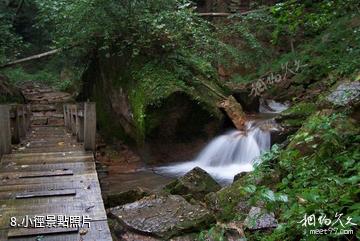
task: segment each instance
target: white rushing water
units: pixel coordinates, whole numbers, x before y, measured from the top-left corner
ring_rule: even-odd
[[[217,137],[210,142],[201,152],[196,159],[192,161],[169,166],[161,167],[155,169],[156,172],[167,175],[178,176],[184,175],[187,172],[196,167],[200,167],[206,171],[220,183],[230,183],[235,175],[241,172],[249,172],[253,170],[253,166],[258,160],[261,153],[270,149],[270,131],[263,131],[261,127],[261,123],[249,122],[247,125],[247,131],[243,132],[236,130],[230,131],[223,135]]]
[[[260,113],[279,113],[289,108],[289,104],[285,103],[280,103],[273,100],[268,100],[260,99],[260,103],[259,110]]]
[[[196,167],[200,167],[206,171],[215,179],[220,183],[225,184],[231,183],[235,175],[241,172],[251,172],[258,161],[259,163],[259,156],[264,152],[269,150],[271,146],[271,131],[279,131],[281,128],[273,120],[269,119],[268,120],[256,121],[251,121],[247,123],[245,132],[233,130],[215,138],[209,143],[193,161],[186,162],[169,166],[155,168],[155,172],[166,175],[175,176],[181,176]],[[287,104],[279,103],[272,100],[265,100],[261,99],[260,102],[259,112],[272,114],[281,112],[287,109],[290,106]]]

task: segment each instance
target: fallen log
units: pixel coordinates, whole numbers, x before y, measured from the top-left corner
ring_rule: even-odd
[[[246,117],[241,105],[240,104],[233,96],[230,96],[225,99],[219,102],[218,105],[219,108],[224,110],[237,129],[245,131]]]
[[[9,62],[5,64],[1,65],[0,64],[0,68],[4,68],[9,67],[26,62],[42,58],[52,55],[53,55],[61,51],[62,49],[63,48],[59,48],[47,52],[35,55],[21,59]]]

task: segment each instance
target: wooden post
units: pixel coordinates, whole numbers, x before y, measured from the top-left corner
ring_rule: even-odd
[[[24,118],[23,107],[19,105],[18,105],[16,109],[16,128],[18,129],[19,137],[21,138],[25,136],[24,123],[23,125],[24,121]]]
[[[8,105],[0,105],[0,158],[3,154],[7,154],[11,152],[11,140],[10,113],[10,109]]]
[[[65,104],[63,105],[63,109],[64,123],[66,129],[68,125],[67,122],[68,122],[67,113],[66,108],[67,110],[67,105]]]
[[[96,141],[95,143],[96,135],[96,106],[94,102],[88,102],[84,104],[84,144],[85,150],[88,150],[95,151],[96,147]]]
[[[77,108],[76,123],[76,131],[77,141],[82,142],[84,141],[84,124],[83,113],[82,109],[78,104]]]
[[[68,105],[70,104],[66,105],[66,109],[67,121],[67,126],[66,126],[68,130],[70,130],[71,124],[71,120],[70,109],[70,105]]]
[[[17,112],[17,105],[11,107],[10,117],[11,121],[11,128],[12,138],[12,142],[16,144],[20,143],[20,135],[18,126],[19,120]]]
[[[31,105],[27,105],[27,115],[28,113],[27,118],[27,129],[29,130],[31,127],[31,120],[32,116]]]
[[[72,130],[72,125],[73,121],[72,114],[72,105],[68,105],[68,114],[69,120],[68,125],[69,123],[68,129],[71,133]]]
[[[77,118],[76,120],[77,112],[77,107],[76,105],[72,105],[71,108],[71,131],[73,135],[76,135],[76,128],[77,122],[76,124]]]
[[[26,113],[26,109],[24,105],[21,106],[22,114],[22,124],[21,122],[23,133],[23,137],[26,137],[27,133],[27,124],[26,117],[27,119]]]

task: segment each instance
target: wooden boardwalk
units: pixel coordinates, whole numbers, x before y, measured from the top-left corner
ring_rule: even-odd
[[[77,142],[76,137],[66,131],[65,127],[38,126],[31,129],[26,137],[22,139],[23,146],[13,150],[11,154],[2,155],[0,166],[0,240],[31,241],[108,241],[112,240],[108,225],[94,160],[93,152],[86,152],[82,144]]]

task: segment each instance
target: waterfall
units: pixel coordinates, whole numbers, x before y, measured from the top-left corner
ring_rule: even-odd
[[[273,100],[268,100],[260,99],[260,103],[259,110],[260,113],[279,113],[289,108],[289,104],[287,103],[280,103]]]
[[[245,132],[233,130],[226,133],[213,139],[200,153],[193,161],[178,164],[174,165],[156,168],[155,171],[164,174],[178,176],[184,175],[185,173],[198,166],[206,171],[220,183],[230,183],[235,175],[241,172],[249,172],[253,170],[254,163],[258,161],[258,157],[265,151],[270,150],[270,130],[263,127],[270,123],[267,121],[262,121],[260,122],[248,122],[247,127]]]
[[[200,167],[209,173],[215,179],[220,183],[225,184],[231,183],[235,175],[241,172],[249,172],[253,170],[254,166],[259,160],[259,156],[264,152],[269,150],[271,146],[271,131],[280,131],[281,127],[272,119],[264,120],[250,121],[246,123],[246,131],[233,130],[228,132],[213,139],[200,153],[193,161],[167,166],[155,168],[154,171],[161,174],[176,176],[181,176],[196,167]],[[289,105],[285,103],[279,103],[272,100],[266,100],[260,99],[261,104],[258,112],[270,114],[279,113],[287,109]]]

